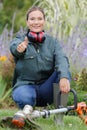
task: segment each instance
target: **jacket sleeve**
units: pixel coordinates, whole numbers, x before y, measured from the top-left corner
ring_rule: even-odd
[[[56,40],[55,43],[54,55],[55,57],[55,68],[60,76],[60,78],[65,78],[70,79],[69,65],[69,62],[67,57],[64,53],[62,48],[59,42]]]
[[[24,51],[23,53],[19,53],[17,50],[17,46],[22,42],[24,41],[24,37],[22,37],[18,35],[19,36],[15,36],[17,37],[13,39],[10,43],[10,50],[13,56],[17,58],[19,58],[23,56],[24,55]]]

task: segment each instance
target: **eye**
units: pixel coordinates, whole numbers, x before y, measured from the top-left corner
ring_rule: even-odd
[[[44,19],[43,17],[39,17],[35,18],[36,17],[32,17],[28,19],[32,21],[39,20],[40,21]]]
[[[43,18],[41,17],[39,17],[38,20],[43,20]]]
[[[28,20],[35,20],[35,18],[33,17]]]

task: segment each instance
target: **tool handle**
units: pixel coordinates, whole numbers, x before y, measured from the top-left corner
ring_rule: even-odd
[[[75,110],[77,107],[77,98],[76,91],[72,89],[70,89],[70,92],[73,93],[74,99],[74,106],[71,106],[67,107],[68,111],[73,110]],[[58,96],[58,108],[60,108],[61,104],[61,91],[59,91]]]

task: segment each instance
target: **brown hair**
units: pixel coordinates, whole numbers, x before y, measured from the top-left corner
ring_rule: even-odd
[[[26,20],[28,20],[29,15],[31,12],[39,10],[41,13],[42,11],[42,13],[44,17],[45,20],[45,15],[43,9],[42,8],[37,6],[34,6],[30,8],[27,13]]]

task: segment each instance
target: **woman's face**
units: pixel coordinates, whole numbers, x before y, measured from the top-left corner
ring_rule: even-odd
[[[44,16],[42,12],[38,10],[30,12],[28,17],[27,24],[27,25],[30,30],[30,31],[37,32],[41,32],[43,30],[45,22]]]

